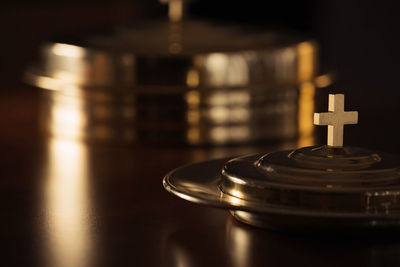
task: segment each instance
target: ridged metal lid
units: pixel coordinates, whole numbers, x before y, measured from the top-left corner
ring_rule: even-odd
[[[164,187],[170,192],[189,201],[229,209],[236,218],[244,222],[255,226],[278,229],[293,230],[337,228],[357,228],[362,229],[400,227],[400,158],[390,154],[373,152],[365,149],[350,147],[333,148],[328,146],[320,147],[308,147],[292,150],[246,156],[228,160],[224,159],[209,161],[181,167],[167,174],[164,180]]]
[[[67,41],[59,40],[47,43],[42,47],[40,61],[32,66],[26,73],[26,78],[32,84],[47,89],[65,90],[73,85],[85,89],[104,89],[123,90],[130,89],[149,91],[149,87],[154,85],[165,86],[173,85],[173,89],[169,88],[161,89],[179,91],[188,88],[231,88],[264,84],[295,84],[313,79],[316,71],[317,46],[313,41],[290,34],[283,34],[260,30],[194,21],[185,21],[181,22],[155,22],[139,23],[133,26],[114,30],[106,34],[96,34],[88,35],[80,41]]]
[[[278,207],[313,213],[338,214],[342,213],[377,214],[400,213],[400,159],[392,155],[372,152],[361,148],[348,147],[334,148],[326,146],[321,147],[308,147],[290,151],[284,151],[267,154],[260,157],[244,157],[231,160],[224,165],[222,172],[220,187],[221,191],[231,197],[241,200],[250,201],[255,205],[273,205]]]

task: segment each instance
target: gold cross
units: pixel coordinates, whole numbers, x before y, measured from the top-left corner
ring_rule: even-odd
[[[168,5],[168,15],[171,22],[177,22],[181,21],[184,15],[185,9],[185,4],[186,4],[184,0],[159,0],[160,2],[164,4],[167,3]]]
[[[358,111],[344,111],[344,94],[329,94],[329,105],[328,112],[322,113],[314,113],[314,125],[327,125],[328,129],[327,144],[332,147],[343,147],[343,139],[344,125],[349,124],[358,124]]]

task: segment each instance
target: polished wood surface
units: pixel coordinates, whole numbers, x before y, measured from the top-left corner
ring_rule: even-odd
[[[0,261],[2,266],[72,266],[76,267],[91,266],[337,266],[397,266],[400,262],[400,241],[396,232],[379,233],[372,236],[368,234],[314,233],[297,234],[275,232],[248,227],[234,220],[227,211],[193,204],[172,196],[164,190],[161,183],[163,175],[180,165],[212,158],[241,154],[246,152],[273,148],[192,148],[112,145],[108,144],[86,144],[73,140],[43,137],[39,134],[37,124],[39,101],[35,90],[2,94],[0,100],[0,140],[1,154],[0,205],[2,213],[0,223],[1,256]]]

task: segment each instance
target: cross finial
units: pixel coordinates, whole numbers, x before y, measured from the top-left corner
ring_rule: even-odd
[[[186,3],[185,0],[159,0],[160,2],[164,4],[167,3],[168,5],[168,14],[170,21],[175,22],[181,21],[184,15],[186,7]]]
[[[328,146],[335,147],[343,147],[343,131],[344,125],[349,124],[358,124],[358,111],[344,111],[344,94],[329,94],[329,105],[328,112],[322,113],[314,113],[314,125],[328,125],[328,133],[327,142]]]

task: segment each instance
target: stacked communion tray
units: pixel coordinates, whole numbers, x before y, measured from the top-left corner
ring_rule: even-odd
[[[51,135],[64,136],[92,141],[101,141],[183,143],[192,145],[213,144],[245,143],[268,140],[288,140],[300,135],[306,138],[312,135],[312,120],[314,89],[313,81],[317,70],[317,46],[313,41],[291,34],[281,34],[234,26],[187,20],[189,21],[142,22],[130,27],[117,28],[107,32],[89,34],[79,37],[56,39],[42,45],[39,61],[27,70],[26,79],[30,84],[42,88],[42,129]]]
[[[255,226],[273,229],[294,230],[339,229],[384,229],[400,227],[400,157],[380,152],[374,152],[361,148],[343,146],[343,125],[357,123],[358,117],[357,112],[344,112],[344,95],[330,95],[329,112],[314,114],[315,124],[328,126],[328,144],[323,146],[305,147],[293,150],[246,156],[230,159],[212,160],[182,167],[170,172],[164,179],[164,187],[173,194],[190,201],[228,209],[234,217],[243,222]]]

